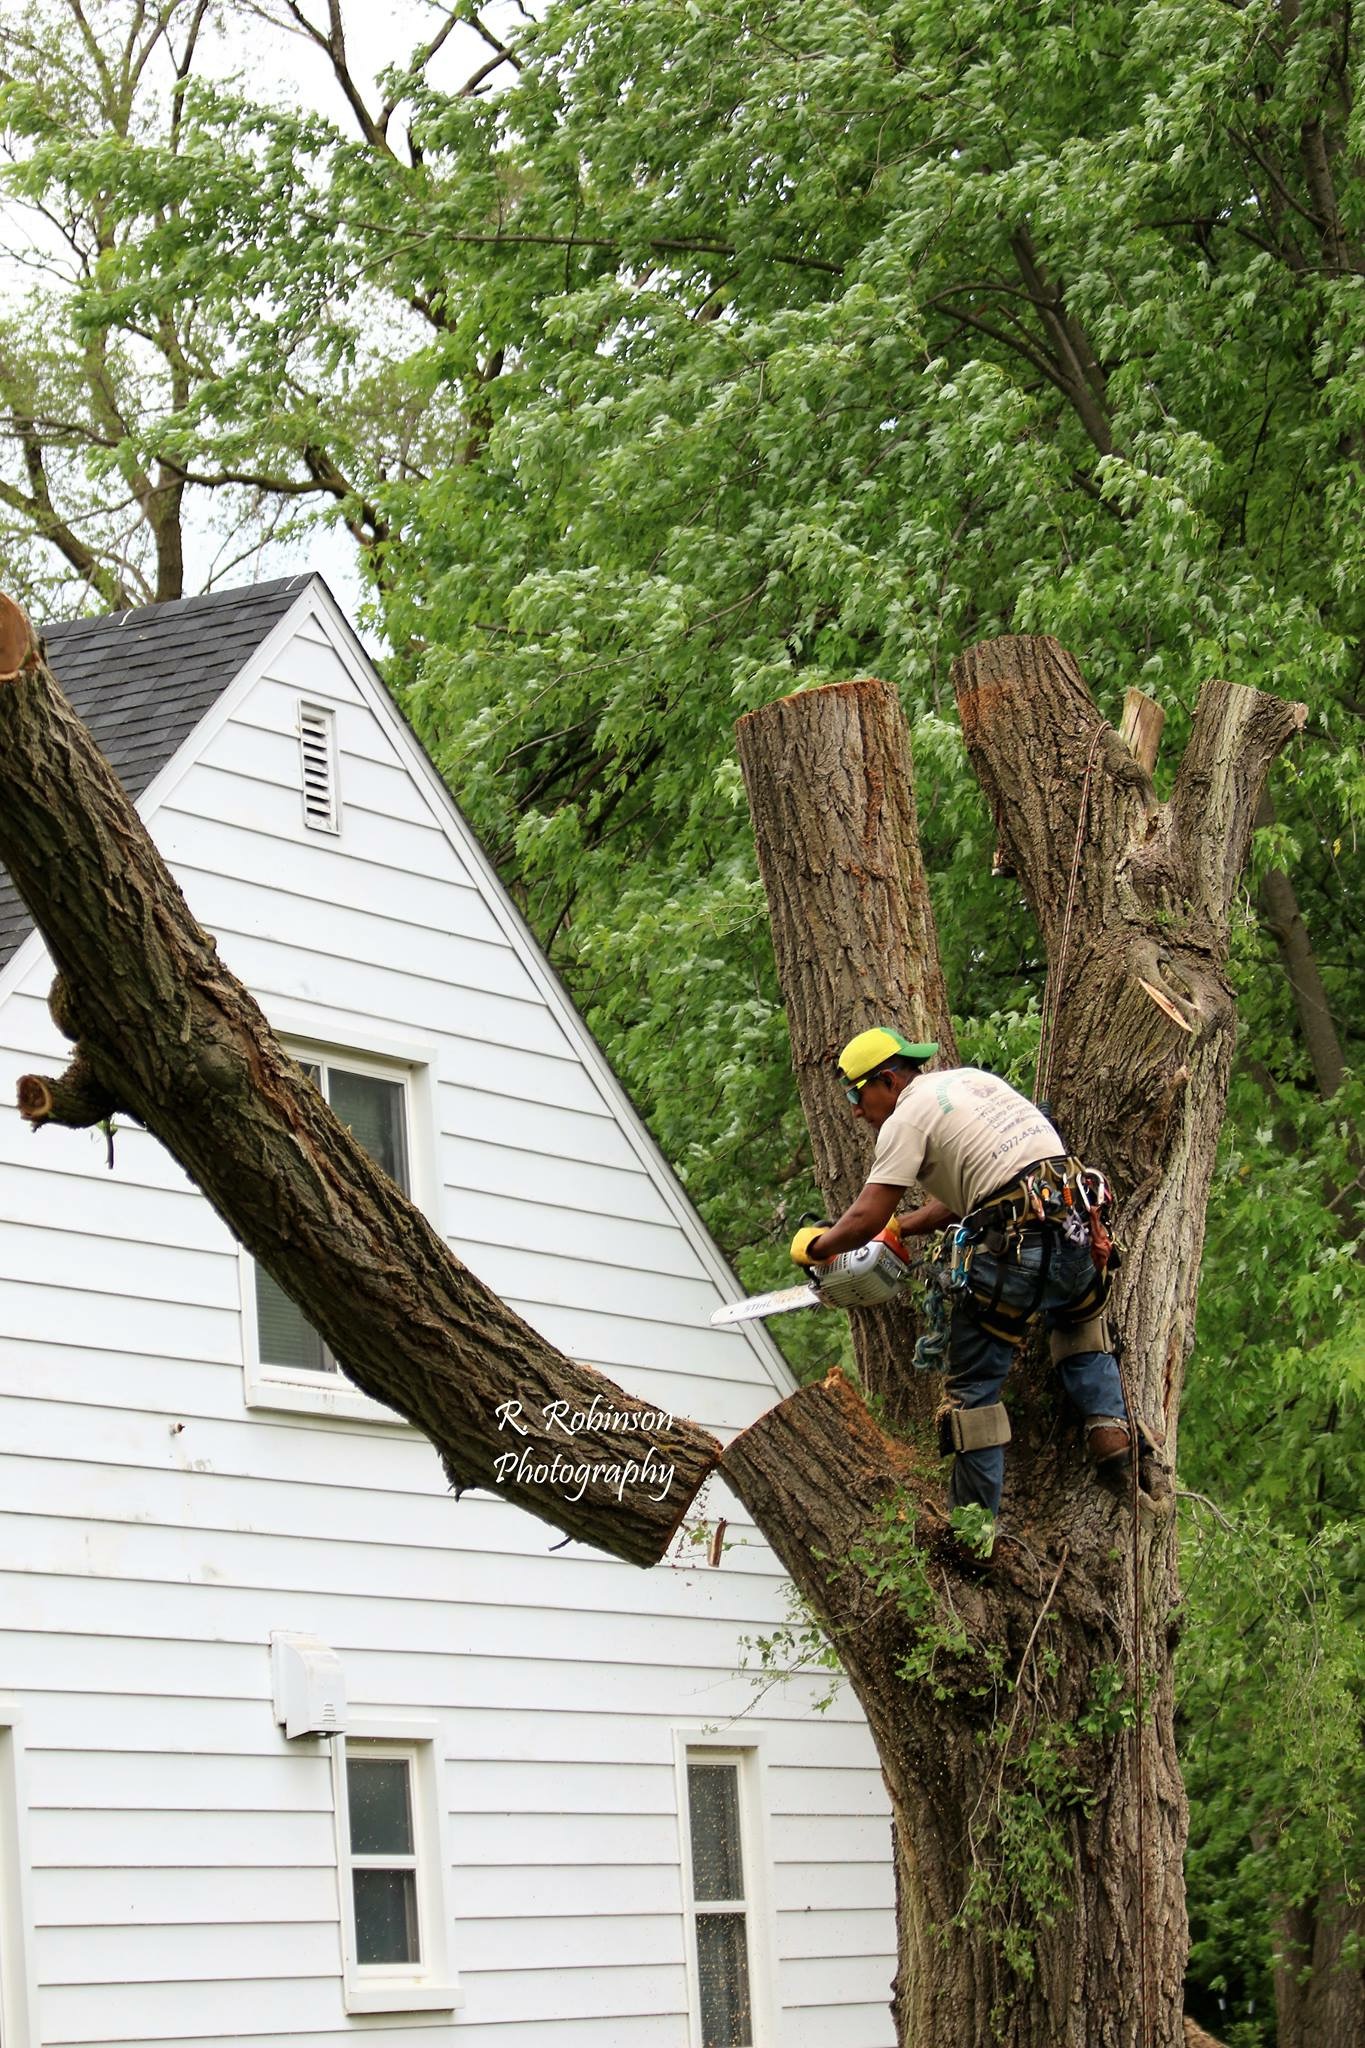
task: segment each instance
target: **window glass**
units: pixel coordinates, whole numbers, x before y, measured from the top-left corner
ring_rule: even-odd
[[[361,1965],[388,1965],[420,1962],[415,1869],[354,1868],[353,1874],[356,1932],[356,1961]]]
[[[359,1143],[399,1187],[406,1191],[407,1178],[404,1124],[404,1095],[403,1084],[333,1066],[328,1070],[326,1094],[338,1118],[349,1127]]]
[[[740,1913],[698,1913],[695,1923],[703,2048],[747,2048],[752,2041],[752,2033],[745,1916]]]
[[[404,1083],[326,1062],[299,1061],[300,1066],[328,1100],[342,1122],[403,1192],[409,1192]],[[301,1310],[258,1264],[255,1277],[258,1354],[262,1364],[322,1373],[337,1373],[337,1363]]]
[[[729,1764],[692,1764],[688,1767],[688,1777],[694,1896],[698,1901],[742,1900],[744,1893],[740,1832],[737,1765]]]
[[[751,2048],[753,2028],[743,1837],[740,1762],[696,1750],[687,1759],[687,1793],[698,2011],[702,2048]]]
[[[412,1807],[411,1761],[405,1756],[362,1757],[352,1752],[347,1755],[347,1794],[356,1939],[356,1961],[363,1965],[388,1965],[421,1962],[415,1848]]]
[[[413,1844],[409,1765],[404,1758],[360,1759],[348,1758],[348,1790],[352,1852],[358,1855],[412,1854]]]
[[[271,1364],[322,1372],[335,1369],[321,1339],[298,1307],[259,1264],[255,1273],[258,1345],[261,1359]]]

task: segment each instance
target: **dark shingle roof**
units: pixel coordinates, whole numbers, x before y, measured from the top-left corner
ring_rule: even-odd
[[[314,578],[305,573],[240,589],[222,591],[106,616],[43,626],[49,665],[134,801],[140,796],[243,667],[256,648]],[[31,929],[33,921],[4,868],[0,866],[0,968],[6,964]]]

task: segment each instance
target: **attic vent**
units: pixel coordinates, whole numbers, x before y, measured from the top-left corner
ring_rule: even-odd
[[[299,728],[302,763],[304,822],[310,829],[335,833],[339,831],[339,802],[334,711],[302,702],[299,707]]]

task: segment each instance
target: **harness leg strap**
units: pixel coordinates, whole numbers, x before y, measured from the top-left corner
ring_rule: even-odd
[[[945,1455],[1003,1445],[1012,1440],[1008,1414],[1003,1404],[997,1402],[970,1408],[949,1405],[939,1411],[938,1419],[940,1455]]]
[[[1101,1312],[1084,1321],[1064,1328],[1055,1328],[1049,1334],[1051,1357],[1054,1365],[1081,1353],[1110,1351],[1106,1318]]]

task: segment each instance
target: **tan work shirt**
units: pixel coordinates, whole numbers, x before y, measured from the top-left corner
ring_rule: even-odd
[[[1033,1103],[993,1075],[971,1067],[921,1074],[903,1089],[891,1114],[880,1130],[869,1182],[906,1189],[916,1182],[961,1218],[1040,1159],[1064,1156],[1066,1148],[1054,1127]]]

